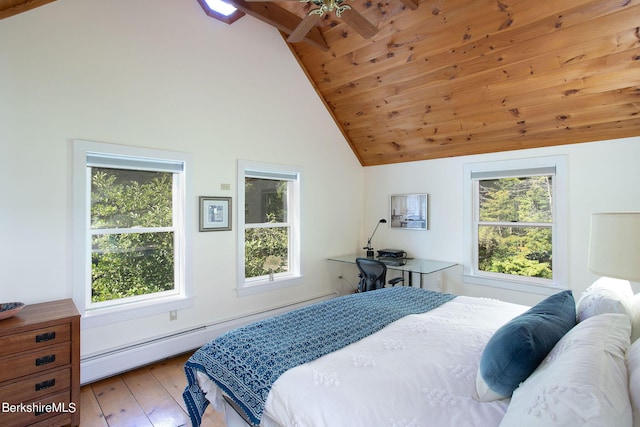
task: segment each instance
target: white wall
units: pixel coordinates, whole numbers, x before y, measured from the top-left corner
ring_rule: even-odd
[[[633,138],[491,154],[470,156],[365,168],[365,224],[374,225],[378,218],[388,217],[389,195],[415,192],[430,193],[430,229],[426,231],[392,230],[388,226],[380,229],[374,238],[375,248],[389,247],[407,250],[411,256],[463,263],[463,168],[465,164],[487,161],[556,155],[566,155],[568,164],[568,185],[569,287],[577,298],[598,277],[587,271],[587,264],[590,215],[595,212],[614,211],[640,211],[640,169],[637,164],[640,157],[640,137]],[[503,291],[494,288],[461,284],[460,274],[446,276],[449,291],[475,296],[489,296],[523,304],[534,304],[544,296]]]
[[[0,22],[0,302],[19,301],[30,303],[72,297],[71,198],[71,139],[81,139],[193,153],[194,163],[193,206],[200,195],[237,197],[236,160],[243,159],[290,164],[303,167],[302,242],[304,285],[244,298],[236,297],[236,222],[232,232],[194,232],[193,261],[196,299],[193,308],[178,312],[178,320],[170,322],[168,313],[120,324],[82,330],[81,354],[90,355],[243,314],[252,313],[330,292],[337,283],[329,277],[326,258],[332,254],[353,252],[361,230],[363,170],[276,29],[247,16],[229,26],[206,16],[195,0],[60,0]],[[231,184],[231,191],[221,190],[221,184]]]
[[[239,299],[235,294],[236,224],[233,232],[194,233],[194,273],[196,300],[193,308],[179,312],[177,321],[170,322],[168,314],[82,331],[82,354],[91,355],[162,335],[324,294],[338,285],[339,268],[329,267],[325,257],[360,251],[379,218],[388,218],[389,195],[422,191],[430,194],[430,231],[393,230],[381,225],[373,241],[375,247],[405,248],[412,256],[462,262],[462,173],[464,163],[567,153],[569,165],[570,287],[577,295],[596,278],[586,270],[589,217],[595,211],[640,210],[640,138],[365,168],[361,168],[276,30],[247,16],[230,26],[207,17],[196,1],[176,0],[60,0],[0,22],[0,289],[0,302],[17,300],[32,303],[72,296],[70,140],[76,138],[193,153],[195,161],[194,200],[199,195],[235,197],[237,158],[293,164],[304,167],[303,230],[303,258],[304,286]],[[499,297],[528,305],[541,297],[463,286],[455,276],[446,283],[461,293]],[[355,282],[352,268],[344,279]],[[231,191],[221,191],[221,184],[231,184]]]

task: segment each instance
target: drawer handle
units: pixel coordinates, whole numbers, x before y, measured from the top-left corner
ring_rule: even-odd
[[[35,391],[38,391],[53,387],[56,383],[55,379],[49,379],[35,384]]]
[[[56,337],[56,333],[55,331],[53,332],[49,332],[36,335],[35,340],[36,343],[44,342],[54,340]]]
[[[50,355],[45,356],[35,359],[35,364],[36,366],[40,366],[55,362],[56,357],[54,353]]]

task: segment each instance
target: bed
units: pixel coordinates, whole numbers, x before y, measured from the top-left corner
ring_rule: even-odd
[[[336,298],[249,325],[222,335],[196,351],[184,365],[188,383],[183,395],[193,425],[197,427],[208,404],[226,415],[227,427],[254,426],[338,427],[513,426],[640,426],[633,401],[640,400],[640,346],[631,344],[636,301],[629,284],[601,280],[590,286],[577,303],[570,291],[559,292],[530,307],[495,300],[447,294],[409,287],[396,287]]]

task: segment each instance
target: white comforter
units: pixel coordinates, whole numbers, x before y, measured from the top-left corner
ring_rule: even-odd
[[[266,403],[264,426],[327,427],[361,427],[498,426],[508,405],[504,402],[482,403],[474,400],[476,374],[481,352],[494,331],[513,317],[525,311],[527,307],[496,301],[461,296],[425,314],[408,316],[393,323],[381,331],[343,349],[288,371],[275,382]]]
[[[461,296],[427,313],[408,316],[393,323],[373,335],[314,361],[289,370],[275,382],[267,399],[261,427],[443,427],[498,426],[506,411],[507,401],[481,402],[474,399],[476,374],[482,350],[495,330],[514,317],[526,311],[528,307],[492,300]],[[208,384],[202,388],[208,390],[207,397],[219,411],[222,399],[215,386]]]

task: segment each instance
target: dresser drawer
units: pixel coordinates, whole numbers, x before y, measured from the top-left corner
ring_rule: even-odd
[[[41,400],[35,400],[22,403],[22,405],[11,405],[3,404],[2,419],[2,426],[22,427],[43,421],[43,425],[50,425],[46,420],[62,415],[70,415],[77,409],[71,403],[69,391],[50,396]]]
[[[0,365],[3,369],[0,372],[0,382],[23,376],[28,375],[63,366],[70,364],[70,343],[64,343],[58,345],[32,352],[26,352],[0,358]]]
[[[80,316],[71,298],[40,303],[28,304],[14,316],[0,321],[0,409],[0,427],[8,426],[15,427],[25,426],[36,427],[78,427],[80,420],[79,406],[80,400]]]
[[[0,346],[0,357],[11,354],[29,350],[33,350],[51,345],[69,341],[71,332],[71,327],[69,323],[56,325],[46,328],[36,329],[29,331],[6,336],[2,337],[2,346]]]
[[[69,413],[64,413],[44,420],[33,423],[28,425],[30,427],[69,427],[73,419],[72,418],[73,414]],[[77,414],[74,416],[79,416],[79,407],[74,414]],[[75,423],[74,426],[78,426]]]
[[[34,399],[38,399],[50,394],[60,392],[68,389],[71,379],[71,368],[64,368],[51,372],[41,373],[25,377],[6,385],[0,386],[0,402],[7,402],[11,404],[16,404]]]

